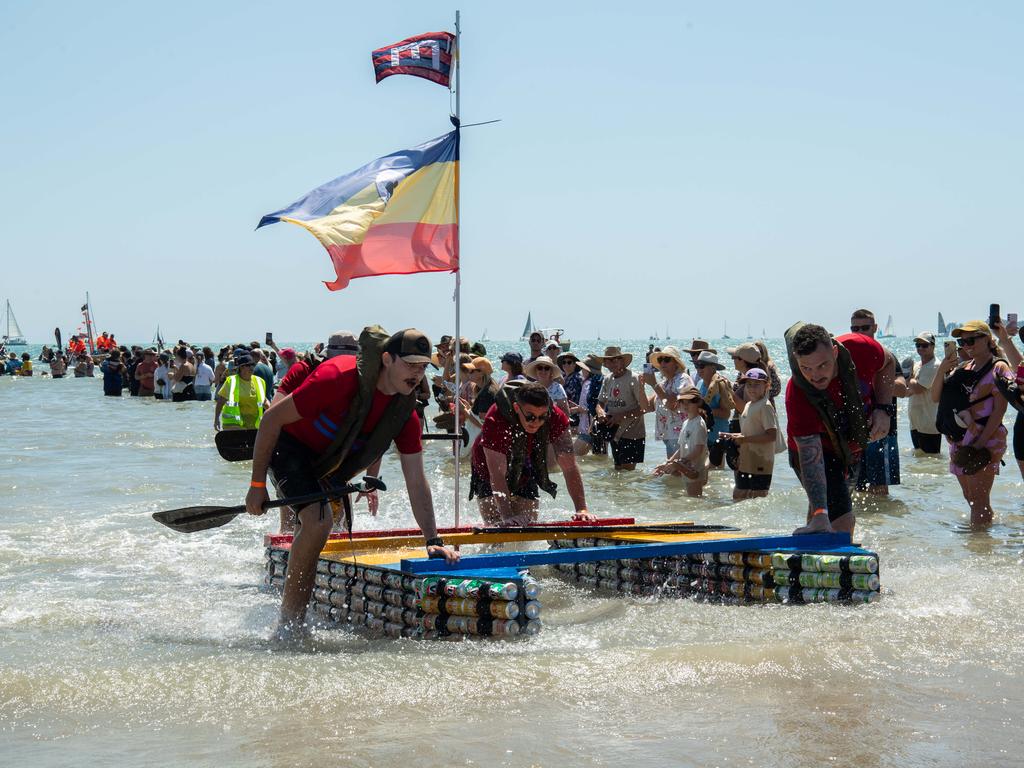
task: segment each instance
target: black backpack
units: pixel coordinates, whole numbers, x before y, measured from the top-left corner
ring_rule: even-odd
[[[970,399],[973,389],[995,364],[995,357],[980,369],[975,370],[959,367],[945,380],[941,394],[936,417],[936,427],[939,432],[955,442],[962,440],[966,434],[966,429],[955,420],[956,414],[988,398],[991,394],[974,401]]]

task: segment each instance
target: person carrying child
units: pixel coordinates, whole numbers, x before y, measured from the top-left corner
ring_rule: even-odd
[[[701,497],[708,478],[708,466],[707,427],[704,401],[696,387],[684,388],[677,396],[678,405],[686,415],[679,434],[679,448],[667,461],[654,469],[654,476],[669,474],[685,478],[687,495],[691,497]]]
[[[739,419],[740,432],[722,433],[722,438],[733,442],[739,449],[738,465],[735,474],[734,500],[766,496],[770,487],[774,462],[776,436],[778,429],[777,415],[767,396],[771,379],[766,371],[757,367],[746,370],[738,380],[744,385],[745,403]]]

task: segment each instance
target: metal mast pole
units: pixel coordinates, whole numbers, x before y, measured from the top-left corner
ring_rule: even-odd
[[[461,346],[460,310],[461,264],[460,231],[461,227],[460,214],[460,188],[458,174],[456,169],[455,190],[455,204],[456,218],[455,245],[460,267],[455,271],[455,319],[454,370],[455,374],[454,419],[455,433],[457,437],[461,435],[461,402],[460,398],[461,380],[460,370]],[[461,85],[460,70],[461,46],[460,11],[456,9],[455,24],[455,112],[456,131],[459,131]],[[454,526],[459,528],[461,495],[460,490],[461,468],[461,442],[457,440],[453,443],[455,450],[455,472],[454,493],[455,497],[454,516]]]

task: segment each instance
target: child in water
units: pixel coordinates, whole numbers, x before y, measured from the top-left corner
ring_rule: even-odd
[[[703,400],[698,390],[692,386],[683,390],[677,397],[677,407],[682,408],[686,417],[679,434],[679,448],[665,463],[655,468],[654,475],[659,476],[666,474],[685,477],[687,494],[691,497],[700,497],[708,479],[707,427],[704,418]]]
[[[776,413],[767,396],[770,381],[767,373],[759,368],[750,368],[739,378],[744,383],[747,401],[740,416],[740,433],[722,433],[723,438],[735,442],[739,449],[739,457],[735,477],[734,500],[766,496],[770,487],[774,462],[775,442],[778,425]]]

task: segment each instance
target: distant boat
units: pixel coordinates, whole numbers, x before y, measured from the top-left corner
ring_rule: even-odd
[[[532,312],[528,312],[528,317],[521,336],[521,340],[528,340],[531,334],[535,329],[532,320]]]
[[[888,317],[883,333],[877,337],[886,339],[891,338],[895,338],[894,327],[894,322],[891,313]]]
[[[936,337],[944,337],[948,335],[949,328],[945,322],[941,312],[938,312],[937,320],[937,324]]]
[[[485,328],[483,332],[482,336],[479,341],[482,343],[486,343],[491,341],[488,337],[488,332],[486,328]]]
[[[727,332],[727,322],[723,322],[723,334],[722,338],[725,339],[731,339]]]
[[[2,340],[6,346],[27,346],[27,341],[24,337],[15,317],[11,307],[9,299],[6,303],[6,316],[5,331]]]
[[[655,341],[659,340],[659,337],[656,335],[658,334],[653,334],[649,336],[649,340],[653,340]]]
[[[560,328],[551,328],[543,329],[535,328],[533,332],[541,333],[544,338],[552,340],[558,344],[563,352],[569,352],[571,344],[571,339],[563,339],[564,329]]]
[[[750,332],[750,326],[748,322],[748,330],[747,337],[746,335],[747,340],[752,340],[752,336]]]

